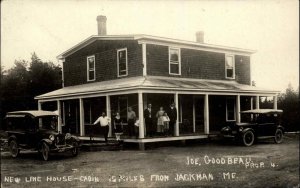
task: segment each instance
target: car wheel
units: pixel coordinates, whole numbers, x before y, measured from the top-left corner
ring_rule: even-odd
[[[16,140],[11,140],[9,144],[9,147],[12,157],[15,158],[19,155],[20,149],[19,151],[18,145]]]
[[[77,156],[79,152],[78,146],[78,142],[74,141],[72,145],[73,145],[74,148],[71,150],[72,156]]]
[[[41,153],[43,160],[47,161],[49,157],[49,147],[44,141],[41,146]]]
[[[242,139],[243,143],[245,146],[249,146],[253,145],[255,139],[254,137],[254,133],[251,131],[247,131],[243,134]]]
[[[277,129],[275,133],[275,135],[274,139],[275,143],[280,144],[278,143],[282,143],[283,139],[283,131],[281,129]]]

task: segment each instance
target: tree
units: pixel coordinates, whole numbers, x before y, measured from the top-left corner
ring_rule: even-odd
[[[287,90],[286,88],[286,92],[279,95],[278,102],[278,108],[279,108],[283,110],[282,119],[282,123],[283,125],[286,129],[286,131],[298,131],[300,130],[299,125],[300,127],[300,114],[299,109],[300,111],[299,104],[299,89],[298,87],[298,91],[294,91],[293,87],[289,83]]]
[[[44,62],[38,58],[38,57],[34,52],[31,57],[31,61],[29,62],[25,60],[16,60],[13,67],[5,72],[1,70],[1,83],[0,87],[1,105],[1,120],[8,111],[22,110],[37,109],[37,101],[33,100],[35,96],[48,92],[61,88],[61,67],[55,65],[51,62]]]

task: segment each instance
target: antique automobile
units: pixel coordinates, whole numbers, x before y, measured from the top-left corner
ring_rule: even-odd
[[[16,111],[14,112],[8,112],[5,118],[6,125],[7,129],[8,139],[8,144],[12,157],[15,158],[19,155],[20,151],[29,150],[33,150],[38,151],[41,156],[42,156],[43,160],[47,161],[50,153],[54,153],[70,151],[73,156],[77,156],[79,147],[79,139],[69,133],[63,134],[57,131],[57,116],[54,112],[48,111]]]
[[[252,110],[242,111],[241,114],[242,119],[247,121],[241,123],[237,123],[223,127],[221,130],[221,135],[225,138],[236,138],[234,139],[241,142],[246,146],[251,146],[258,139],[262,139],[273,138],[276,143],[281,143],[283,140],[284,127],[280,126],[280,117],[282,113],[282,110],[270,109],[256,109]]]

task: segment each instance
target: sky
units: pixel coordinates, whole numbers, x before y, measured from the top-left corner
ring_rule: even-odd
[[[207,1],[171,1],[156,0],[150,1],[133,1],[127,0],[123,1],[87,0],[62,0],[58,1],[52,0],[43,1],[33,0],[3,0],[1,4],[1,64],[6,70],[14,66],[14,61],[22,59],[29,60],[34,51],[42,61],[51,61],[55,64],[59,64],[56,56],[92,35],[97,35],[97,25],[96,18],[98,14],[107,16],[107,35],[132,34],[145,34],[191,41],[195,41],[195,33],[200,30],[204,31],[204,43],[251,49],[257,52],[251,56],[251,66],[252,80],[256,81],[256,86],[275,90],[284,91],[290,82],[295,90],[299,85],[299,0],[287,0],[239,1],[235,0],[227,1],[223,0]]]

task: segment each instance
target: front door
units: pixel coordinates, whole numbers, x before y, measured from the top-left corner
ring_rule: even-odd
[[[195,97],[194,100],[195,105],[194,103],[195,110],[194,114],[195,116],[195,132],[200,133],[204,133],[204,98],[202,97]]]

